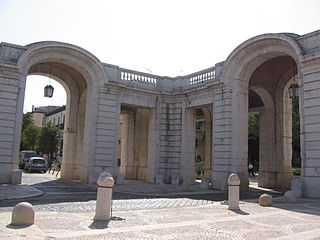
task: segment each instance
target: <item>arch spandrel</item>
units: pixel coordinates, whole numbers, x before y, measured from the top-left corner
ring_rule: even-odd
[[[249,81],[251,75],[255,69],[263,63],[273,58],[281,56],[290,56],[294,59],[297,64],[298,68],[303,57],[303,50],[295,39],[291,37],[286,34],[265,34],[258,36],[254,37],[244,42],[235,49],[228,57],[224,64],[222,76],[222,80],[226,83],[229,84],[234,81],[239,80]]]
[[[102,64],[99,59],[89,52],[77,46],[65,43],[57,42],[38,42],[26,46],[27,50],[21,55],[17,63],[17,65],[22,75],[27,75],[30,68],[34,65],[39,63],[50,62],[57,62],[62,63],[73,68],[83,74],[85,78],[89,81],[87,85],[90,89],[90,87],[96,80],[98,83],[98,85],[103,85],[107,80],[106,72]],[[89,82],[92,81],[92,84]]]

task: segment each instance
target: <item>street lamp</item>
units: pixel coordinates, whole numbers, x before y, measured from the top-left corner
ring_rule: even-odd
[[[292,98],[299,97],[299,85],[295,83],[293,84],[291,84],[288,89],[289,93],[289,97]]]
[[[44,97],[46,97],[51,98],[53,94],[54,88],[50,85],[46,85],[44,89]]]

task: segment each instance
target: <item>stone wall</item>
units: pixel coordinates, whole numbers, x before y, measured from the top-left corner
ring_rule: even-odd
[[[158,174],[163,175],[165,178],[166,182],[169,182],[171,175],[176,174],[180,175],[180,165],[181,147],[182,113],[182,104],[178,102],[174,103],[170,102],[169,99],[163,99],[161,106],[160,134],[160,155],[158,169]]]
[[[22,109],[21,97],[24,93],[24,88],[22,88],[24,79],[22,77],[20,80],[20,75],[17,68],[11,64],[0,64],[0,183],[11,183],[11,173],[18,168],[19,157],[18,153],[19,149],[21,125]]]

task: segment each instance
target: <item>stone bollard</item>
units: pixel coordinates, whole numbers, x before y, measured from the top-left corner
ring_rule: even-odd
[[[112,188],[114,184],[114,180],[111,174],[107,172],[102,172],[104,173],[101,173],[97,181],[98,189],[96,207],[96,213],[94,219],[94,220],[103,221],[107,221],[111,219],[111,210],[112,192]]]
[[[164,184],[164,177],[161,175],[157,175],[156,177],[155,184]]]
[[[209,189],[210,185],[210,179],[206,178],[205,178],[201,179],[201,181],[200,188],[203,189]]]
[[[231,210],[239,210],[239,198],[240,180],[237,174],[233,173],[229,175],[228,182],[228,209]]]
[[[272,206],[272,196],[269,194],[263,193],[265,194],[262,194],[259,198],[259,205],[262,206]]]
[[[294,203],[296,202],[296,198],[295,194],[291,191],[286,191],[284,195],[284,199],[283,197],[284,202],[289,203]]]
[[[116,184],[119,185],[123,185],[124,183],[124,176],[121,174],[119,174],[116,179]]]
[[[180,184],[180,180],[179,175],[175,174],[174,174],[172,175],[171,176],[171,184],[174,185],[179,185]]]
[[[291,180],[291,190],[295,196],[297,198],[301,198],[303,195],[303,182],[300,177],[296,177]]]
[[[11,179],[11,184],[18,185],[16,184],[21,184],[22,175],[22,171],[20,170],[14,170],[13,172],[12,170]]]
[[[26,202],[21,202],[16,205],[13,210],[12,215],[11,223],[12,225],[25,226],[33,225],[34,224],[35,212],[32,205],[30,203]]]

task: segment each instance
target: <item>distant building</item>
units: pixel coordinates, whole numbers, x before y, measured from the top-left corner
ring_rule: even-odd
[[[46,124],[50,122],[61,130],[63,131],[64,130],[65,122],[65,111],[66,107],[65,105],[63,106],[50,106],[32,107],[32,112],[33,123],[35,126],[42,127],[46,126]],[[60,142],[60,147],[58,150],[54,155],[54,157],[62,157],[63,149],[63,136],[62,134],[61,144]]]
[[[32,113],[33,124],[36,126],[42,127],[45,126],[46,122],[46,118],[45,114],[49,113],[57,109],[62,108],[59,106],[42,106],[36,107],[32,106],[32,110],[31,115]]]
[[[45,123],[51,122],[53,125],[57,127],[61,130],[65,129],[64,128],[65,120],[65,112],[66,106],[61,106],[63,107],[58,107],[50,111],[45,113],[44,115]]]

